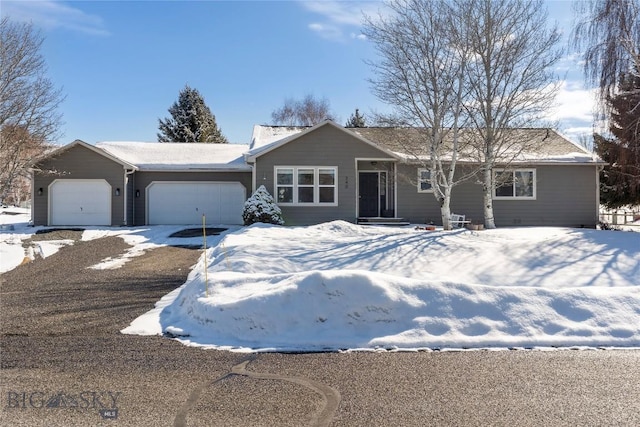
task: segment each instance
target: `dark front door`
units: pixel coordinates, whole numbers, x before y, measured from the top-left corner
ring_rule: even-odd
[[[359,217],[375,217],[379,216],[379,172],[359,172]]]

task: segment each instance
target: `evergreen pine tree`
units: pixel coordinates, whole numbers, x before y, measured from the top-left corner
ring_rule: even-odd
[[[601,203],[610,208],[616,208],[627,205],[640,205],[640,107],[640,77],[636,66],[636,73],[623,76],[619,83],[617,93],[607,99],[611,108],[609,129],[614,138],[608,139],[598,134],[594,135],[596,151],[602,159],[608,163],[601,175],[601,189],[600,193]]]
[[[283,225],[284,221],[282,217],[282,212],[272,196],[267,190],[264,185],[261,185],[249,199],[245,202],[242,215],[244,221],[244,225],[250,225],[256,223],[266,223],[270,224]]]
[[[355,113],[350,116],[350,118],[345,125],[345,127],[350,128],[361,128],[366,127],[365,117],[359,113],[359,109],[356,108]]]
[[[157,135],[159,142],[192,142],[215,143],[226,143],[228,142],[217,125],[215,117],[212,113],[197,89],[193,89],[187,85],[179,94],[178,101],[173,104],[168,110],[171,116],[163,120],[159,119],[159,132]]]

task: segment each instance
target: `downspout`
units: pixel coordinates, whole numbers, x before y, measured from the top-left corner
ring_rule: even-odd
[[[359,213],[360,199],[359,201],[359,175],[358,162],[358,158],[354,158],[355,168],[355,174],[354,178],[353,183],[355,186],[354,192],[355,196],[356,203],[355,204],[355,223],[357,224],[358,223]],[[345,182],[345,190],[347,189],[346,187],[348,183],[349,182]]]
[[[133,174],[135,172],[135,168],[129,171],[125,167],[124,180],[124,187],[123,191],[124,201],[123,206],[124,204],[124,217],[123,215],[124,222],[124,226],[128,226],[128,218],[127,214],[128,206],[128,196],[129,198],[128,189],[128,180],[129,180],[128,176]],[[132,217],[135,218],[135,202],[133,202],[132,209]]]
[[[35,173],[33,169],[30,170],[31,176],[31,204],[30,208],[31,226],[35,226],[35,220],[34,222],[35,216]]]
[[[398,178],[397,180],[398,168],[398,163],[399,162],[395,161],[393,163],[394,167],[393,180],[393,189],[394,209],[395,215],[393,215],[397,218],[400,218],[400,214],[399,209],[397,192],[397,184]]]
[[[253,164],[251,165],[252,167],[252,185],[251,194],[253,194],[257,189],[257,160],[254,160]]]
[[[603,170],[605,166],[603,165],[596,165],[596,214],[597,212],[596,219],[596,229],[598,225],[600,221],[600,174]]]

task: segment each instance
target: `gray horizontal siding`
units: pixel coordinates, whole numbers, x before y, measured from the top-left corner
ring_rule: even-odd
[[[246,197],[249,197],[252,191],[252,177],[250,172],[136,172],[131,180],[133,203],[132,205],[133,209],[134,225],[146,225],[146,188],[153,182],[171,181],[174,182],[197,181],[222,182],[239,182],[246,188]],[[139,191],[139,197],[135,196],[136,191]],[[169,199],[166,203],[172,203]]]
[[[537,180],[537,199],[532,201],[493,200],[497,226],[524,225],[587,227],[594,228],[598,220],[598,204],[597,197],[596,166],[536,166]]]
[[[81,145],[76,145],[56,156],[46,159],[34,166],[33,183],[34,190],[32,210],[34,225],[48,225],[48,214],[49,210],[48,201],[49,187],[54,180],[61,179],[104,179],[111,185],[112,189],[121,188],[121,195],[116,197],[112,190],[111,203],[111,225],[119,226],[124,224],[124,170],[123,166]],[[43,189],[43,195],[36,194],[39,188]]]
[[[598,222],[596,171],[595,165],[546,165],[530,167],[536,169],[536,200],[493,200],[495,222],[498,227],[511,226],[547,226],[594,227]],[[402,164],[399,168],[398,197],[398,216],[416,223],[433,222],[438,225],[442,224],[438,202],[432,193],[418,193],[415,178],[418,168]],[[482,223],[484,221],[483,208],[482,187],[477,180],[471,180],[455,187],[452,193],[451,208],[452,212],[466,215],[467,219]]]
[[[428,223],[441,224],[441,220],[439,204],[435,198],[433,193],[419,193],[417,189],[417,167],[399,163],[397,171],[397,204],[396,215],[404,220],[416,223]]]
[[[314,224],[334,220],[342,220],[354,222],[357,216],[356,207],[357,198],[356,193],[357,187],[356,158],[370,158],[381,159],[390,158],[387,154],[349,134],[332,126],[326,125],[319,128],[259,157],[256,161],[256,186],[264,185],[271,194],[275,194],[274,181],[274,166],[332,166],[338,168],[337,190],[338,194],[338,206],[280,206],[283,212],[284,221],[288,225],[299,225]]]

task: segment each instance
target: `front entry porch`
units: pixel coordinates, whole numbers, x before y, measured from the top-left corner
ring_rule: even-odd
[[[396,167],[395,162],[391,161],[358,160],[357,164],[358,172],[358,208],[357,222],[365,224],[375,224],[396,225],[404,223],[403,219],[398,217],[396,213]]]
[[[396,226],[403,226],[410,225],[410,223],[402,218],[398,218],[396,217],[392,218],[376,217],[357,217],[357,224],[364,225],[373,225]]]

